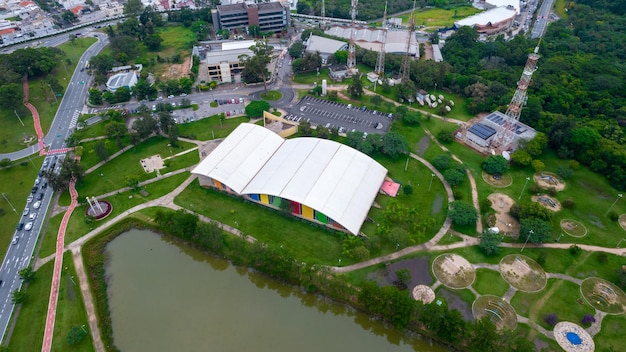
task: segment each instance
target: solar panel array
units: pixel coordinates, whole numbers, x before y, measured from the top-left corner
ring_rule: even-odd
[[[484,140],[486,140],[492,136],[496,133],[495,129],[492,128],[481,123],[476,123],[469,128],[469,132],[471,132]]]
[[[506,121],[506,116],[503,114],[494,112],[487,116],[486,119],[500,126],[504,125]],[[510,129],[512,132],[513,130],[515,134],[520,135],[527,131],[528,129],[520,124],[514,122]]]

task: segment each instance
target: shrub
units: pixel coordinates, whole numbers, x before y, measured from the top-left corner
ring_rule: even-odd
[[[578,246],[574,244],[575,245],[570,246],[569,249],[570,254],[574,256],[578,256],[581,253],[582,249]]]
[[[555,326],[558,322],[558,318],[556,314],[555,313],[551,313],[551,314],[545,316],[544,319],[547,324],[551,326]]]
[[[540,252],[536,260],[538,264],[542,266],[543,267],[546,261],[547,257],[546,252],[542,251],[543,252]]]
[[[549,195],[555,197],[558,192],[555,187],[549,187],[547,190],[547,192]]]
[[[596,322],[596,320],[593,315],[589,314],[585,314],[581,320],[581,323],[588,326],[595,322]]]
[[[403,186],[403,191],[405,195],[411,195],[413,191],[412,188],[412,186],[407,184]]]
[[[480,201],[479,205],[482,211],[484,212],[490,209],[492,205],[492,201],[487,198],[485,198]]]
[[[562,206],[565,208],[569,209],[573,209],[575,206],[575,202],[572,197],[568,197],[562,202]]]
[[[618,221],[619,217],[619,215],[618,213],[614,211],[610,211],[608,214],[609,219],[613,221]]]
[[[573,169],[568,167],[561,166],[557,168],[556,172],[561,178],[566,179],[567,179],[572,176],[573,172]]]
[[[528,187],[528,192],[533,195],[537,194],[542,192],[543,190],[539,184],[534,183]]]
[[[599,252],[597,257],[597,261],[601,264],[606,264],[608,262],[608,258],[607,254],[603,252]]]
[[[462,190],[458,189],[459,188],[454,188],[453,191],[453,195],[454,199],[459,200],[463,199],[463,195],[464,197]]]
[[[442,130],[437,134],[437,138],[440,142],[444,144],[448,144],[452,142],[454,139],[452,132],[444,130]]]

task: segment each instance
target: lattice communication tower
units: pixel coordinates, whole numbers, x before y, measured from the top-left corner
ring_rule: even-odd
[[[356,52],[355,44],[356,28],[355,23],[357,11],[358,0],[351,0],[351,24],[349,46],[348,51],[349,51],[347,63],[348,69],[352,71],[356,68]]]
[[[409,30],[406,47],[405,54],[402,61],[400,71],[401,81],[404,82],[408,81],[410,78],[410,73],[411,57],[410,50],[412,38],[414,36],[415,26],[415,20],[414,15],[416,2],[414,0],[413,5],[413,10],[412,10],[409,22]]]
[[[383,78],[384,74],[385,56],[385,47],[388,28],[387,19],[387,2],[386,0],[384,10],[383,19],[382,38],[375,69],[375,73],[377,74],[379,78]]]

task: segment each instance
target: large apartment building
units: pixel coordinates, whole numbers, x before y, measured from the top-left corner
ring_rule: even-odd
[[[268,31],[279,32],[288,27],[290,20],[290,16],[289,7],[285,6],[280,2],[256,3],[249,1],[235,4],[219,5],[216,10],[212,10],[213,23],[220,29],[238,29],[252,25],[259,25],[261,31]]]

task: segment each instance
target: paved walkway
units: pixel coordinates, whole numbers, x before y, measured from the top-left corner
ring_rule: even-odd
[[[56,312],[62,267],[64,247],[64,237],[70,217],[77,204],[78,194],[75,188],[75,181],[72,180],[69,186],[71,201],[70,207],[65,214],[60,225],[57,237],[56,252],[52,282],[46,320],[43,343],[42,348],[42,352],[50,352],[51,348],[55,322]]]
[[[39,115],[37,109],[33,105],[28,102],[29,98],[29,87],[28,80],[26,77],[23,82],[24,98],[23,103],[26,107],[31,113],[33,117],[33,121],[38,140],[39,150],[40,155],[46,155],[43,138],[44,140],[44,135],[41,127]]]

